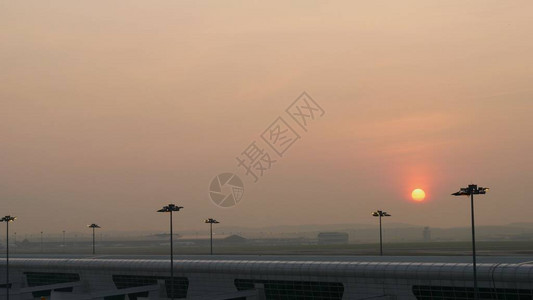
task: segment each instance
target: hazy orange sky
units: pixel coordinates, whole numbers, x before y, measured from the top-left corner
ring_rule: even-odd
[[[84,231],[83,226],[95,222],[107,230],[166,230],[168,219],[154,211],[170,201],[185,207],[176,219],[176,228],[206,229],[203,219],[213,216],[225,225],[263,226],[289,224],[372,223],[371,210],[382,209],[392,214],[393,221],[428,226],[469,226],[469,200],[449,195],[470,183],[491,187],[490,193],[476,200],[477,224],[484,225],[531,221],[533,97],[533,2],[529,1],[262,1],[3,1],[0,5],[0,214],[17,215],[16,232]],[[237,168],[235,157],[263,132],[305,90],[327,111],[256,184]],[[220,172],[235,172],[245,181],[245,195],[238,207],[219,209],[208,199],[208,182]],[[410,202],[410,192],[417,187],[425,190],[428,196],[423,203]]]

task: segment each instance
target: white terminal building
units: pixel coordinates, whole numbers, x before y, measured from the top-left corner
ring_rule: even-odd
[[[277,299],[318,300],[374,299],[474,299],[472,264],[463,262],[415,262],[416,258],[376,262],[364,257],[323,257],[319,258],[290,256],[268,257],[255,256],[251,257],[229,256],[207,258],[200,256],[196,259],[190,257],[177,259],[174,263],[174,285],[170,279],[170,264],[168,259],[154,258],[147,259],[87,258],[10,258],[10,300],[49,299],[95,299],[99,300],[156,299],[194,299],[219,300]],[[480,299],[533,299],[533,262],[515,263],[479,263],[477,271]],[[6,299],[6,263],[4,258],[0,263],[0,299]]]

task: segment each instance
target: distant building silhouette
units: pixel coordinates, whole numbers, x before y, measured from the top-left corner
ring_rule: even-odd
[[[318,235],[318,243],[319,245],[338,244],[347,244],[348,242],[348,233],[342,232],[320,232]]]
[[[423,234],[423,240],[424,242],[428,242],[431,241],[431,232],[429,227],[424,227]]]

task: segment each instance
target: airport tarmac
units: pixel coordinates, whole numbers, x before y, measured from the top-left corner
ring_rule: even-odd
[[[468,263],[472,262],[472,256],[323,256],[293,255],[174,255],[174,260],[230,260],[271,261],[319,261],[342,262],[417,262],[440,263]],[[34,254],[17,254],[9,257],[16,258],[49,258],[82,259],[137,259],[160,260],[169,260],[169,255],[92,255],[44,254],[40,255]],[[477,256],[477,263],[509,263],[513,264],[520,263],[529,263],[533,264],[533,256]]]

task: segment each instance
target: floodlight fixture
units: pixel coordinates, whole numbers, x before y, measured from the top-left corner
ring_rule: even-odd
[[[156,211],[159,212],[168,212],[179,211],[184,208],[181,206],[177,206],[174,204],[169,204],[158,210]]]
[[[473,263],[474,295],[474,299],[479,299],[478,294],[479,296],[477,277],[476,256],[475,233],[474,205],[474,195],[480,195],[485,194],[490,188],[483,187],[479,187],[475,184],[469,184],[466,188],[462,188],[457,192],[450,194],[456,196],[470,196],[471,208],[471,220],[472,242],[472,257]]]
[[[372,216],[377,217],[379,217],[379,230],[380,248],[380,256],[384,255],[383,254],[382,239],[382,217],[386,217],[391,216],[390,214],[386,212],[381,210],[377,210],[377,211],[372,212]]]
[[[210,224],[210,255],[213,255],[213,224],[219,224],[220,222],[212,218],[208,218],[210,219],[206,219],[205,222],[206,223]]]
[[[101,228],[100,226],[94,223],[91,224],[86,226],[89,228],[92,228],[92,254],[95,255],[95,229],[97,228]]]
[[[9,277],[9,223],[15,221],[16,217],[8,215],[1,218],[0,217],[0,222],[6,222],[6,285],[5,283],[6,289],[6,299],[9,300],[9,290],[10,286]]]
[[[174,204],[169,204],[158,210],[156,211],[164,213],[169,212],[170,214],[170,263],[171,281],[170,285],[171,287],[170,289],[171,299],[174,300],[174,279],[173,258],[173,223],[172,212],[176,212],[179,211],[185,207],[181,206],[178,206]]]

